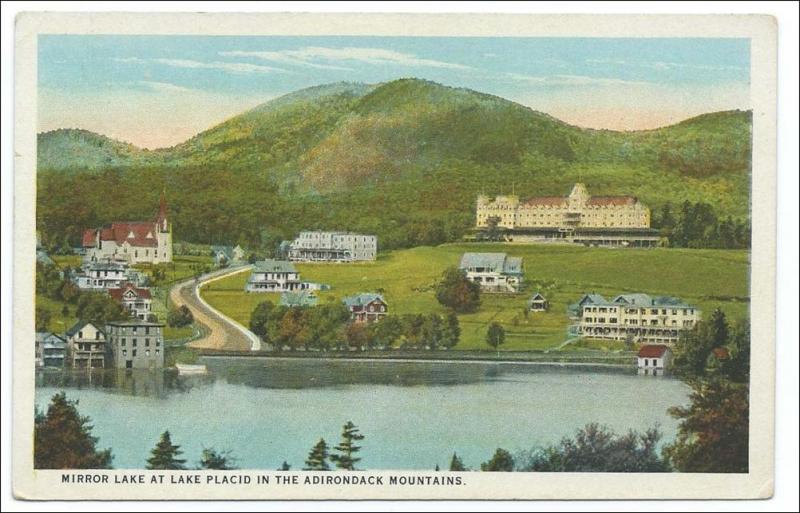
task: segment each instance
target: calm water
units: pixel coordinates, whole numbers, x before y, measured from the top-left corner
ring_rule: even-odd
[[[64,388],[71,399],[78,399],[80,412],[91,417],[100,448],[112,447],[115,468],[142,468],[161,432],[168,429],[192,466],[196,463],[204,447],[231,450],[241,468],[275,469],[285,460],[299,470],[311,446],[322,436],[332,445],[338,442],[341,425],[351,419],[364,433],[361,468],[433,469],[436,464],[446,468],[455,450],[469,466],[476,467],[500,446],[512,452],[555,441],[590,422],[600,422],[619,432],[660,425],[667,441],[675,436],[676,422],[665,413],[668,407],[687,403],[688,388],[676,379],[635,375],[635,370],[571,368],[515,364],[459,363],[334,362],[317,360],[212,359],[205,360],[211,372],[206,376],[178,376],[172,371],[106,371],[38,374],[36,402],[43,410],[53,394]]]

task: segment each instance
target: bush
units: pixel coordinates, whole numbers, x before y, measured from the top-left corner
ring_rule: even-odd
[[[191,325],[194,321],[192,313],[186,305],[182,305],[178,308],[170,311],[167,316],[167,324],[171,327],[179,328]]]

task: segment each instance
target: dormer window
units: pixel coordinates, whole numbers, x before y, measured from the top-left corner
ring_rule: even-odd
[[[127,237],[128,238],[134,238],[134,234],[133,231],[129,231],[129,233]]]
[[[146,236],[146,238],[152,239],[153,237],[153,236],[152,232],[148,232]]]

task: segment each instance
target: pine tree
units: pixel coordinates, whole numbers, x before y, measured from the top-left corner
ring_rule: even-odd
[[[512,455],[504,449],[498,448],[490,461],[481,464],[481,471],[504,472],[510,472],[514,470],[514,461]]]
[[[718,308],[713,311],[710,321],[711,339],[714,345],[713,347],[718,347],[726,345],[728,342],[729,329],[726,317],[723,311]]]
[[[280,468],[276,469],[279,471],[287,471],[291,470],[291,466],[288,462],[284,460]]]
[[[320,471],[326,471],[331,470],[327,461],[329,456],[327,443],[322,437],[317,444],[311,450],[305,462],[306,466],[303,470]]]
[[[460,457],[454,452],[450,464],[449,471],[465,471],[467,470],[462,461]]]
[[[172,444],[169,431],[165,431],[156,445],[151,451],[152,456],[147,461],[146,469],[157,470],[186,470],[185,464],[186,460],[177,458],[182,452],[179,445]]]
[[[447,348],[452,348],[459,342],[461,331],[457,315],[453,312],[449,312],[446,317],[443,328],[442,341],[443,346]]]
[[[230,451],[218,452],[215,449],[212,448],[208,449],[203,449],[202,456],[200,463],[200,469],[221,470],[233,470],[237,468],[233,464],[235,460],[230,456]]]
[[[41,469],[110,469],[113,457],[110,449],[97,450],[96,445],[98,438],[91,436],[92,427],[89,417],[81,416],[77,410],[78,401],[68,401],[64,392],[60,392],[52,397],[46,415],[36,412],[34,430],[34,468]]]
[[[354,455],[362,448],[354,444],[355,441],[359,441],[364,439],[364,435],[360,434],[355,425],[350,420],[343,426],[342,441],[334,449],[340,454],[332,454],[330,458],[338,468],[345,470],[355,470],[355,464],[361,460]]]

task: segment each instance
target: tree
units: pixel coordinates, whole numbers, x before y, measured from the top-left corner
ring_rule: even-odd
[[[457,312],[466,313],[476,311],[480,305],[480,286],[468,279],[465,272],[456,267],[450,267],[443,273],[442,278],[436,289],[436,296],[439,303],[452,309]]]
[[[306,465],[303,470],[318,471],[329,471],[330,469],[328,462],[329,453],[328,452],[328,445],[322,437],[311,450],[305,462]]]
[[[504,449],[498,448],[492,458],[487,462],[482,463],[480,467],[481,471],[513,472],[514,468],[514,461],[512,455]]]
[[[171,327],[183,327],[191,325],[194,321],[192,311],[185,305],[181,305],[179,308],[170,310],[167,316],[167,324]]]
[[[487,240],[492,241],[496,241],[500,239],[500,231],[498,226],[501,220],[499,216],[491,216],[487,218],[487,227],[485,231],[485,235]]]
[[[668,411],[672,416],[681,420],[675,441],[664,448],[663,453],[676,470],[683,472],[724,473],[748,473],[749,425],[749,411],[748,388],[745,384],[732,383],[723,379],[712,380],[697,380],[690,383],[693,391],[690,397],[691,402],[688,407],[673,407]]]
[[[203,448],[201,460],[199,463],[201,469],[218,470],[233,470],[238,468],[234,464],[235,460],[231,455],[230,451],[219,452],[212,448]]]
[[[451,460],[449,470],[452,471],[465,471],[467,470],[462,461],[460,457],[454,452]]]
[[[42,306],[37,305],[35,309],[35,327],[36,331],[47,331],[49,325],[52,317],[52,315],[50,311]]]
[[[110,449],[98,450],[96,446],[98,438],[91,435],[92,427],[89,417],[80,415],[77,409],[78,401],[67,400],[65,392],[59,392],[52,397],[46,415],[36,412],[34,426],[34,468],[41,469],[110,469],[113,457]]]
[[[288,462],[284,460],[280,468],[276,469],[279,471],[287,471],[291,470],[291,466]]]
[[[683,334],[674,345],[671,369],[676,375],[687,378],[700,377],[705,374],[708,358],[713,348],[720,346],[714,343],[714,338],[709,322],[699,321],[690,331]]]
[[[731,333],[729,346],[730,350],[730,358],[722,363],[722,374],[732,381],[740,383],[748,383],[750,375],[750,327],[749,320],[745,319],[738,322],[734,327]]]
[[[496,322],[492,322],[487,330],[486,339],[486,343],[492,347],[497,350],[497,354],[499,358],[499,346],[503,344],[505,340],[505,331],[503,326]]]
[[[724,346],[728,342],[729,328],[726,317],[723,311],[718,308],[716,308],[713,312],[709,322],[709,329],[710,343],[712,344],[712,348]]]
[[[267,325],[269,321],[271,312],[274,308],[274,304],[270,301],[263,301],[258,304],[251,314],[249,325],[249,329],[255,334],[260,337],[263,341],[268,342]]]
[[[460,339],[461,330],[458,318],[454,311],[447,314],[442,330],[442,346],[449,349],[457,345]]]
[[[172,444],[169,431],[165,431],[161,436],[159,441],[151,451],[151,456],[147,461],[146,468],[152,470],[186,470],[185,464],[186,460],[178,458],[182,453],[179,445]]]
[[[369,335],[370,335],[368,328],[364,325],[356,322],[351,322],[345,329],[345,338],[349,348],[362,349],[368,345],[370,339]]]
[[[669,465],[660,457],[656,451],[661,435],[656,427],[643,433],[631,431],[623,435],[619,435],[602,426],[592,423],[577,431],[574,438],[565,437],[558,444],[535,448],[530,451],[521,453],[516,456],[517,468],[523,471],[549,472],[669,472]]]
[[[335,464],[337,468],[345,470],[356,470],[354,465],[362,459],[354,456],[362,448],[354,443],[364,439],[364,435],[360,434],[355,425],[349,420],[343,427],[341,442],[333,449],[340,454],[333,454],[329,457]]]

